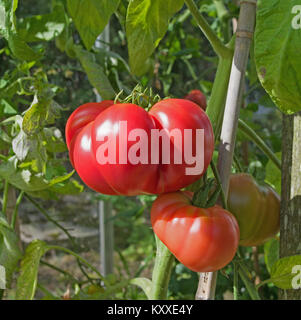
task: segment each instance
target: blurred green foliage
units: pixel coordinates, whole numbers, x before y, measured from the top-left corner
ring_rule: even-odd
[[[32,196],[43,198],[54,198],[60,201],[60,194],[76,194],[84,188],[75,173],[72,179],[64,181],[64,176],[72,170],[64,142],[64,127],[68,117],[74,109],[83,103],[96,100],[95,93],[79,60],[75,58],[72,45],[84,45],[71,19],[67,17],[67,23],[63,30],[56,26],[59,33],[54,40],[48,32],[46,41],[29,38],[28,41],[35,52],[43,53],[41,58],[33,62],[17,61],[13,56],[4,39],[0,37],[0,117],[1,121],[10,117],[11,121],[1,125],[0,134],[0,147],[6,161],[9,157],[20,157],[12,169],[21,172],[21,177],[25,180],[38,174],[43,176],[43,183],[48,184],[53,178],[62,177],[60,181],[45,190],[37,188]],[[123,90],[127,94],[139,83],[145,87],[149,86],[162,97],[172,96],[181,98],[192,89],[201,89],[209,100],[218,60],[206,39],[185,7],[171,19],[167,32],[147,64],[147,72],[138,79],[129,72],[127,42],[124,23],[126,15],[127,0],[122,0],[116,13],[110,19],[110,38],[109,49],[92,48],[91,53],[116,92]],[[149,217],[150,209],[154,196],[120,197],[97,195],[93,193],[95,200],[111,201],[114,209],[115,249],[118,259],[114,275],[110,275],[107,280],[113,288],[111,293],[105,293],[103,285],[96,281],[83,284],[73,281],[72,286],[74,298],[81,299],[103,298],[126,299],[145,299],[145,295],[139,288],[128,284],[128,280],[143,274],[151,276],[155,253],[155,243]],[[281,114],[259,84],[251,51],[251,59],[248,66],[243,107],[239,116],[255,130],[274,152],[281,152]],[[259,182],[267,181],[278,188],[280,176],[275,176],[267,157],[253,144],[245,140],[244,136],[238,132],[235,155],[243,171],[251,173]],[[232,30],[232,19],[238,16],[238,8],[234,1],[224,1],[229,13],[222,19],[213,1],[196,1],[214,31],[225,41],[229,41]],[[170,299],[193,299],[197,287],[198,275],[176,261],[171,278],[168,295]],[[26,23],[32,23],[34,15],[50,14],[52,6],[59,5],[67,6],[65,0],[20,1],[16,14],[21,31],[26,35]],[[255,252],[250,248],[240,248],[241,253],[249,269],[252,281],[259,276],[261,280],[269,278],[265,263],[263,245]],[[215,299],[224,299],[227,293],[232,292],[233,280],[233,264],[229,265],[219,272]],[[260,288],[260,295],[265,299],[277,299],[277,289],[272,284]],[[239,280],[239,299],[250,299],[243,283]],[[41,116],[35,107],[36,100],[47,106],[47,113]],[[59,298],[40,285],[39,289],[44,295],[45,299]],[[20,122],[25,121],[25,127],[20,126]],[[13,140],[17,147],[11,148]],[[66,283],[70,280],[66,275]]]

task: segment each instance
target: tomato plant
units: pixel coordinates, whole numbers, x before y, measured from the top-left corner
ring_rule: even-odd
[[[157,194],[179,190],[199,179],[207,169],[212,157],[214,145],[214,139],[211,124],[209,119],[202,109],[192,102],[184,99],[165,99],[155,104],[148,112],[138,105],[127,103],[120,103],[114,104],[110,101],[104,101],[99,104],[95,103],[89,103],[81,106],[74,111],[68,120],[66,127],[66,138],[71,160],[76,170],[84,182],[93,189],[104,194],[121,194],[126,195],[149,194]],[[186,160],[187,150],[185,144],[190,144],[191,157],[195,153],[198,159],[204,159],[203,165],[199,172],[188,174],[187,167],[192,169],[197,165]],[[204,150],[199,150],[200,142],[197,143],[197,129],[204,131]],[[158,134],[163,133],[162,140],[158,140],[157,146],[159,150],[153,149],[153,131]],[[130,138],[132,132],[144,132],[137,146],[136,137]],[[135,163],[130,161],[130,155],[138,155]],[[104,159],[105,153],[98,152],[107,148],[108,159]],[[185,135],[190,130],[190,141]],[[114,155],[113,162],[109,155]],[[152,158],[157,155],[155,162]],[[172,130],[176,130],[174,136]],[[121,123],[126,125],[122,128]],[[168,154],[168,158],[164,157]]]
[[[301,111],[300,62],[300,1],[276,1],[184,0],[58,0],[22,1],[0,0],[0,182],[1,195],[0,228],[0,299],[146,299],[254,299],[301,299],[300,290],[294,290],[300,283],[300,273],[294,273],[300,264],[300,179]],[[157,154],[142,138],[152,141],[152,130],[160,130]],[[213,173],[217,188],[208,199],[203,190]],[[192,129],[191,157],[185,158],[185,133]],[[196,142],[198,129],[205,129],[204,152]],[[230,178],[229,210],[223,190],[228,190],[229,175],[235,172],[248,172]],[[281,193],[281,212],[279,220],[279,196],[264,181]],[[132,94],[139,87],[143,88],[137,100]],[[182,187],[195,191],[192,200],[190,192],[183,192]],[[198,174],[186,174],[195,168],[200,166]],[[91,190],[83,188],[79,176]],[[66,142],[61,133],[66,126]],[[158,96],[169,97],[157,103]],[[109,163],[110,156],[116,159],[116,163]],[[165,154],[168,149],[170,153],[170,162]],[[73,264],[65,254],[73,256]],[[232,259],[240,240],[241,245]],[[158,236],[154,236],[150,222]],[[211,271],[199,274],[193,271]],[[212,170],[207,171],[209,161]],[[214,158],[210,161],[215,146]]]
[[[151,220],[154,232],[176,257],[181,262],[190,269],[197,272],[209,272],[221,269],[229,263],[233,258],[237,249],[239,240],[239,228],[235,218],[232,214],[221,207],[217,205],[207,208],[201,208],[191,205],[192,193],[188,192],[175,192],[161,195],[154,201],[151,211]]]
[[[269,185],[259,185],[251,175],[243,173],[231,175],[229,183],[228,208],[235,216],[238,222],[240,229],[240,245],[247,246],[255,246],[260,245],[269,239],[275,236],[279,230],[280,216],[280,197]]]

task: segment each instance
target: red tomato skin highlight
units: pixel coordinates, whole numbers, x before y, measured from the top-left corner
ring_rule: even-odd
[[[93,102],[84,104],[75,109],[68,119],[66,125],[65,133],[67,146],[69,150],[71,141],[82,128],[92,121],[103,111],[110,106],[114,104],[114,101],[110,100],[105,100],[99,103]]]
[[[105,194],[114,195],[119,194],[109,186],[103,176],[99,171],[95,158],[92,153],[91,142],[91,133],[93,122],[91,122],[83,128],[77,135],[75,139],[71,142],[70,154],[73,152],[72,156],[74,167],[82,180],[87,185],[92,189],[97,192]]]

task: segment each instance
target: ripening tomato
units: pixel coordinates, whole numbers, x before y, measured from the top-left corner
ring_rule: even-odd
[[[222,268],[228,264],[233,258],[237,250],[239,239],[239,228],[235,218],[232,214],[221,207],[217,205],[209,208],[201,208],[191,205],[192,193],[187,191],[181,192],[181,191],[159,195],[153,204],[151,211],[151,221],[153,229],[158,237],[176,257],[180,262],[190,269],[197,272],[211,272]]]
[[[183,99],[166,99],[157,103],[148,112],[138,105],[127,103],[114,104],[113,101],[104,101],[100,103],[89,103],[81,106],[72,113],[66,124],[66,139],[71,161],[75,169],[84,182],[91,188],[101,193],[108,194],[136,195],[141,194],[156,194],[178,190],[192,183],[200,178],[206,170],[211,160],[214,147],[214,138],[211,123],[206,113],[194,103]]]
[[[275,236],[279,230],[280,220],[280,197],[269,185],[260,186],[251,175],[243,173],[240,174],[234,174],[230,176],[228,198],[228,208],[230,212],[234,214],[238,222],[240,229],[240,245],[245,246],[255,246],[260,245],[269,239]]]
[[[206,111],[207,104],[206,97],[200,90],[194,89],[196,90],[192,90],[183,98],[189,100],[196,103],[197,104],[205,111]]]

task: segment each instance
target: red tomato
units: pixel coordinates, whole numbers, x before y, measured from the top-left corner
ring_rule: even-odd
[[[115,104],[111,101],[104,101],[98,104],[88,104],[81,106],[72,113],[66,125],[66,138],[71,160],[76,170],[84,182],[93,189],[101,193],[110,194],[136,195],[141,194],[155,194],[178,190],[192,183],[200,178],[206,170],[211,160],[214,147],[214,139],[211,124],[205,112],[192,102],[182,99],[167,99],[159,102],[148,112],[134,104]],[[197,164],[187,160],[184,143],[188,129],[190,129],[191,141],[191,147],[188,153],[198,161],[204,157],[204,162],[199,171],[189,173]],[[157,153],[152,148],[152,139],[154,131],[158,133],[164,129],[164,138],[158,139],[159,149]],[[200,150],[201,141],[197,141],[199,128],[204,130],[204,149]],[[176,137],[169,136],[166,132],[174,130],[180,135]],[[168,146],[162,149],[163,142],[167,142]],[[168,152],[170,159],[164,158]]]
[[[239,241],[239,228],[235,217],[229,212],[217,205],[204,209],[191,205],[192,192],[177,192],[160,195],[153,204],[151,211],[151,221],[154,231],[159,238],[175,256],[180,262],[190,269],[197,272],[210,272],[218,270],[227,265],[233,258],[236,252]]]
[[[185,96],[184,99],[187,99],[194,102],[200,106],[205,112],[206,110],[207,104],[206,97],[201,91],[196,89],[197,90],[191,90],[188,95]]]

